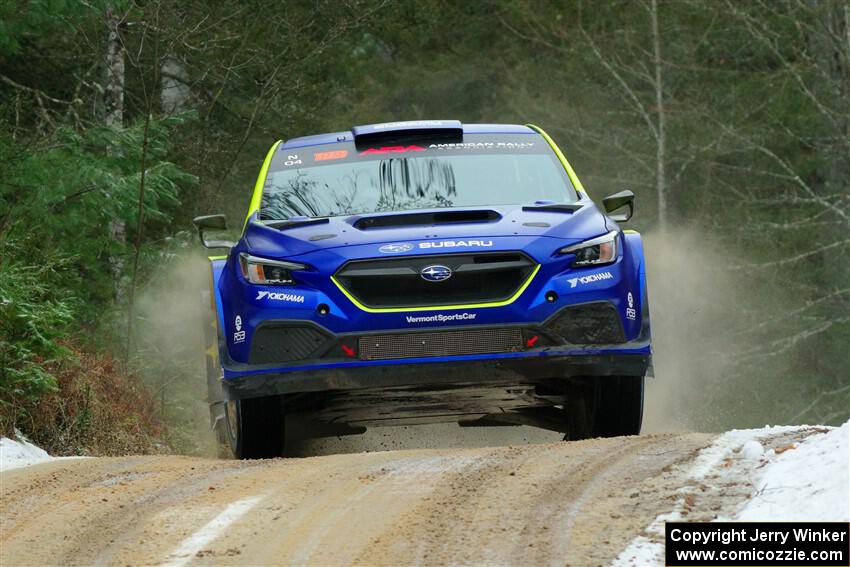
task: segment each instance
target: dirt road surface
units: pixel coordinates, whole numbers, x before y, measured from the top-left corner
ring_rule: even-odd
[[[680,481],[679,472],[713,437],[699,434],[658,435],[562,443],[470,449],[424,449],[243,462],[169,456],[85,459],[52,462],[2,473],[0,524],[0,565],[13,565],[332,565],[343,564],[398,565],[465,564],[606,565],[659,514],[671,510]]]
[[[742,455],[720,455],[717,467],[694,476],[694,459],[716,436],[690,433],[649,435],[570,442],[545,442],[553,436],[523,436],[524,444],[493,447],[423,448],[251,461],[240,461],[164,456],[56,460],[0,473],[0,565],[159,565],[171,567],[194,565],[437,565],[450,564],[587,566],[609,565],[658,516],[674,510],[692,520],[706,521],[731,512],[752,494],[749,474],[738,474],[759,464]],[[824,430],[812,427],[763,436],[764,447],[778,449]],[[353,449],[340,445],[331,448],[311,447],[312,451]]]

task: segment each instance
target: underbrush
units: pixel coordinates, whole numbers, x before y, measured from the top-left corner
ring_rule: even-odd
[[[138,378],[124,373],[115,358],[105,354],[94,354],[74,343],[62,344],[71,354],[62,361],[49,364],[47,369],[56,379],[56,388],[31,402],[23,402],[29,407],[19,407],[19,417],[14,425],[32,441],[54,455],[80,455],[103,456],[160,452],[166,449],[167,427],[158,411],[153,394]]]

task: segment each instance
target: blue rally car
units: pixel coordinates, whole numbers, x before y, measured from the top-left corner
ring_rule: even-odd
[[[361,433],[371,426],[452,421],[464,426],[529,425],[565,433],[567,439],[638,434],[642,420],[644,379],[651,367],[650,329],[642,236],[618,225],[632,216],[634,195],[624,190],[594,204],[553,139],[536,126],[466,124],[428,120],[357,126],[348,131],[297,138],[274,144],[262,165],[239,242],[207,239],[207,232],[226,229],[223,214],[194,219],[206,247],[228,249],[226,256],[212,257],[207,365],[212,422],[238,459],[281,455],[287,438]]]

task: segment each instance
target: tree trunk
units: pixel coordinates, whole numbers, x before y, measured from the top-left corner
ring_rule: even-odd
[[[666,229],[667,219],[667,203],[665,165],[666,157],[666,118],[664,106],[662,75],[661,42],[658,23],[658,11],[657,0],[651,0],[650,13],[654,54],[654,68],[657,122],[656,167],[656,184],[658,208],[658,223],[661,230]]]
[[[108,30],[105,83],[104,88],[104,121],[107,126],[114,126],[121,127],[123,123],[125,71],[125,60],[124,45],[120,34],[121,18],[115,12],[113,6],[108,6],[106,10],[106,19]]]
[[[104,107],[104,122],[106,126],[120,129],[123,125],[125,70],[125,58],[124,45],[120,35],[121,17],[115,13],[113,6],[107,6],[105,15],[108,32],[106,56],[103,99]],[[113,218],[110,222],[110,237],[123,245],[126,241],[126,229],[125,222],[119,218]],[[121,256],[111,256],[109,260],[115,282],[115,298],[119,295],[121,278],[124,266]]]

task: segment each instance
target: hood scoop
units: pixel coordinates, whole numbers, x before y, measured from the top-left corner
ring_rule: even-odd
[[[539,202],[531,206],[523,206],[522,210],[526,212],[543,212],[564,213],[571,214],[581,209],[585,205],[582,203],[563,203]]]
[[[283,231],[288,229],[323,224],[327,224],[331,221],[326,217],[293,217],[283,220],[265,220],[260,223],[263,225]]]
[[[404,227],[480,223],[490,223],[497,222],[503,218],[498,212],[491,210],[449,210],[445,211],[408,213],[361,217],[352,223],[355,228],[365,231],[374,229]]]

